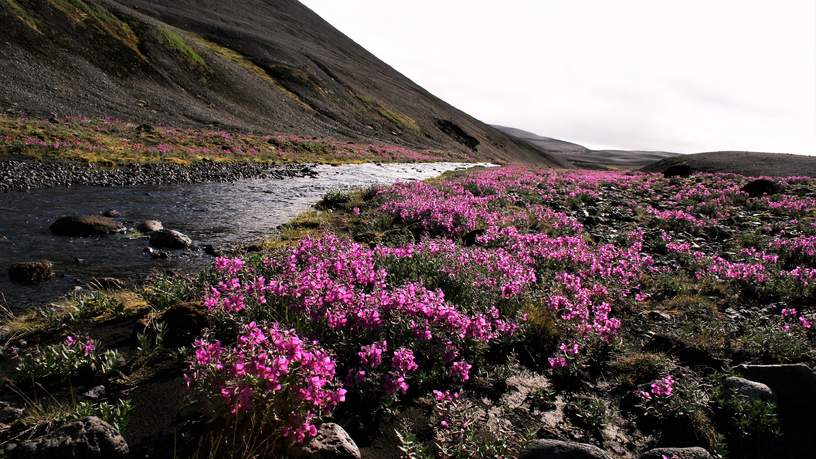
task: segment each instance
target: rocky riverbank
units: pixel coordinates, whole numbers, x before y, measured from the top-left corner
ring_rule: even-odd
[[[228,182],[250,178],[271,178],[275,179],[312,176],[316,173],[311,165],[299,164],[282,165],[257,162],[217,162],[205,160],[193,162],[188,165],[165,163],[128,164],[120,167],[109,167],[75,161],[61,161],[49,162],[26,159],[0,159],[0,192],[19,191],[29,191],[33,189],[56,187],[67,187],[83,185],[103,187]]]

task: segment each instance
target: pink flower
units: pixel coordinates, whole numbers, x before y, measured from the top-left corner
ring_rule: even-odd
[[[402,372],[413,372],[419,367],[414,361],[414,356],[412,350],[405,348],[399,348],[394,353],[392,360],[392,366],[393,368]]]
[[[472,367],[473,366],[465,361],[459,361],[453,363],[451,371],[452,375],[456,378],[463,382],[469,380],[469,372]]]

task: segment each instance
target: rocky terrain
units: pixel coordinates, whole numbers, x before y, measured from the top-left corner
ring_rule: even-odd
[[[289,177],[307,176],[312,173],[309,165],[277,165],[270,163],[245,162],[217,163],[210,161],[201,161],[186,165],[177,165],[164,163],[142,164],[133,164],[123,167],[107,167],[73,161],[60,161],[44,162],[25,159],[8,159],[0,162],[0,192],[17,191],[27,191],[38,188],[82,186],[100,186],[104,187],[117,186],[154,185],[187,183],[230,182],[246,178],[258,178],[281,179]]]
[[[210,269],[192,277],[159,273],[142,287],[128,288],[106,281],[41,308],[5,313],[0,370],[6,375],[0,412],[0,444],[7,457],[203,457],[574,457],[607,458],[807,457],[815,446],[808,418],[816,407],[813,311],[816,271],[813,259],[816,183],[804,177],[757,181],[740,175],[696,173],[665,178],[663,174],[543,170],[509,167],[449,174],[441,179],[326,195],[313,212],[301,215],[247,253],[222,254]],[[47,263],[18,267],[35,282],[51,282]],[[185,251],[184,243],[163,250]]]

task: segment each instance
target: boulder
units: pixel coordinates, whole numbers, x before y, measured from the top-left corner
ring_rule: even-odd
[[[14,282],[26,284],[34,284],[43,282],[51,279],[55,275],[52,262],[45,260],[33,261],[16,263],[10,266],[8,272],[10,280]]]
[[[774,400],[774,394],[770,387],[765,384],[739,377],[732,376],[725,379],[724,382],[724,386],[727,392],[733,395],[737,395],[745,397],[751,400],[757,400],[770,401]]]
[[[162,229],[151,233],[150,238],[150,245],[154,247],[175,250],[189,248],[192,244],[192,240],[187,236],[180,232],[173,230]]]
[[[8,445],[5,450],[6,458],[11,459],[44,459],[67,458],[81,459],[112,458],[123,458],[129,454],[129,448],[123,437],[109,424],[96,417],[92,416],[63,425],[54,431],[46,434],[41,437],[15,444]]]
[[[188,345],[192,343],[199,334],[208,324],[207,314],[203,307],[192,303],[181,303],[170,307],[161,314],[161,321],[167,326],[167,333],[164,340],[169,344],[176,346]]]
[[[145,220],[137,225],[136,229],[143,233],[150,233],[162,230],[163,226],[161,222],[157,220]]]
[[[792,457],[810,457],[816,449],[816,430],[813,424],[813,413],[816,413],[816,373],[805,364],[780,364],[776,365],[739,365],[735,371],[749,380],[759,382],[768,386],[773,392],[776,397],[778,411],[788,453]]]
[[[678,164],[669,167],[664,170],[663,174],[665,178],[678,177],[689,177],[692,173],[691,167],[685,164]]]
[[[7,402],[0,401],[0,423],[9,424],[14,422],[18,420],[24,414],[24,409],[13,406]]]
[[[575,442],[547,439],[540,439],[529,442],[519,456],[519,459],[610,459],[610,456],[604,451],[594,445]]]
[[[136,131],[140,133],[150,133],[154,131],[154,127],[152,125],[145,123],[144,123],[137,126]]]
[[[645,452],[639,457],[642,459],[661,459],[665,458],[674,459],[712,459],[713,457],[707,450],[701,447],[686,447],[682,448],[656,448]]]
[[[55,221],[50,227],[51,232],[56,235],[62,236],[85,237],[103,235],[126,231],[122,223],[107,217],[96,215],[89,216],[69,216],[63,217]]]
[[[305,445],[293,448],[291,452],[291,456],[297,458],[330,459],[361,459],[361,453],[358,447],[345,430],[337,424],[333,423],[324,423],[320,425],[317,436],[315,437]]]
[[[781,193],[784,188],[779,183],[766,179],[756,179],[743,186],[741,190],[752,197],[760,197],[764,195],[772,195]]]

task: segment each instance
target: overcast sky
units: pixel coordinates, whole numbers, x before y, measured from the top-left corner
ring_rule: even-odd
[[[437,96],[485,122],[511,126],[597,148],[649,149],[688,152],[719,150],[746,150],[816,154],[816,0],[503,0],[413,0],[409,2],[381,0],[302,0],[305,4],[371,52]]]

